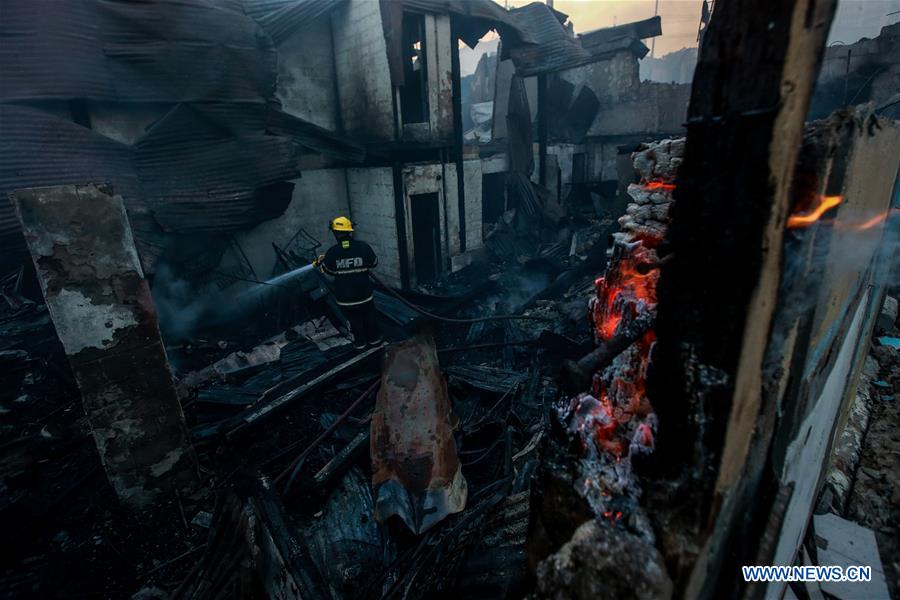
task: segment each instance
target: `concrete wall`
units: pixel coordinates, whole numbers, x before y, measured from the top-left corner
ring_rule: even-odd
[[[379,265],[376,270],[378,277],[391,285],[399,287],[401,283],[399,250],[395,216],[394,190],[392,169],[388,167],[356,168],[347,170],[347,190],[350,207],[350,215],[355,225],[357,238],[370,244],[379,258]]]
[[[169,368],[148,284],[141,268],[122,198],[114,195],[108,187],[92,185],[20,189],[12,197],[48,309],[77,384],[98,452],[108,477],[119,498],[132,507],[144,508],[175,493],[190,493],[200,485],[197,464]]]
[[[635,91],[612,104],[601,107],[587,135],[592,136],[632,135],[637,133],[660,134],[683,134],[683,124],[687,115],[687,109],[690,96],[690,84],[676,84],[649,83],[645,82]]]
[[[334,242],[328,227],[329,220],[336,216],[350,213],[345,173],[344,169],[324,169],[319,170],[304,171],[302,177],[293,181],[295,186],[291,202],[283,214],[277,218],[264,222],[250,230],[236,234],[236,238],[251,264],[258,277],[265,279],[272,274],[276,257],[271,244],[275,243],[284,248],[301,227],[322,243],[321,253]]]
[[[457,51],[452,40],[449,15],[425,14],[424,22],[428,101],[429,109],[429,119],[427,123],[409,123],[403,125],[403,138],[408,141],[417,142],[439,141],[450,142],[454,132],[452,81],[452,52]],[[403,117],[401,113],[400,118],[402,123]]]
[[[331,13],[339,101],[344,128],[347,134],[365,140],[390,140],[394,138],[393,93],[379,3],[373,0],[348,0]]]
[[[458,50],[454,46],[451,35],[449,15],[426,15],[426,41],[430,119],[432,139],[451,140],[453,132],[452,59],[451,53]]]
[[[691,84],[698,57],[698,51],[696,47],[681,49],[658,58],[646,57],[639,62],[641,80],[657,82]]]
[[[874,38],[862,39],[853,44],[829,46],[826,50],[817,81],[817,86],[837,81],[843,82],[847,74],[849,53],[849,71],[853,73],[872,65],[895,65],[900,64],[900,23],[882,28],[880,35]]]
[[[595,94],[602,105],[614,103],[636,90],[640,86],[639,67],[637,58],[630,52],[621,52],[609,59],[596,62],[560,72],[560,77],[576,86],[573,97],[577,97],[580,92],[581,86],[588,86]]]
[[[463,162],[464,168],[465,210],[466,226],[466,252],[481,248],[483,244],[482,201],[482,163],[479,159]]]
[[[304,171],[302,178],[293,181],[295,187],[291,203],[280,217],[265,222],[250,230],[236,234],[236,238],[259,278],[269,278],[275,266],[275,254],[271,246],[273,242],[284,248],[301,227],[322,243],[322,252],[334,242],[328,227],[329,219],[342,214],[349,215],[355,225],[357,238],[370,243],[379,257],[378,276],[386,282],[399,287],[401,283],[399,247],[395,216],[393,175],[390,167],[346,169],[323,169]],[[437,192],[441,216],[442,254],[454,256],[460,253],[457,177],[455,163],[446,164],[410,165],[404,169],[405,212],[411,275],[414,262],[410,194]],[[482,246],[481,204],[481,165],[479,160],[464,162],[466,193],[466,240],[468,251]],[[233,261],[234,257],[227,254],[223,262]],[[446,195],[447,216],[443,215]]]
[[[483,174],[491,174],[505,172],[509,171],[509,162],[508,155],[504,154],[497,154],[487,158],[481,159],[481,168]]]
[[[276,96],[281,101],[285,111],[327,129],[338,130],[338,114],[339,107],[333,43],[330,16],[326,15],[315,20],[278,45],[278,70]]]

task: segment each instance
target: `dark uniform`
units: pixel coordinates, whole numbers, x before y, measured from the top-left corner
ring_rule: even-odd
[[[336,301],[349,320],[354,344],[358,348],[381,343],[381,337],[378,329],[373,298],[373,286],[368,274],[370,269],[377,265],[377,258],[371,247],[364,242],[350,238],[341,240],[326,252],[321,262],[322,269],[325,273],[334,277],[333,285]]]

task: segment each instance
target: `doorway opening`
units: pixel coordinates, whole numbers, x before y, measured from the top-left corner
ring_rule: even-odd
[[[483,224],[495,224],[506,210],[506,172],[495,173],[485,174],[482,177],[482,220]]]
[[[440,217],[438,192],[410,195],[410,200],[413,242],[414,270],[415,280],[417,284],[432,282],[436,280],[440,272],[441,259],[440,240]]]

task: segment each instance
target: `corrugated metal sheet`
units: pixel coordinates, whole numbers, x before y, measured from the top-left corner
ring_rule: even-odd
[[[375,492],[375,518],[383,524],[392,516],[398,516],[413,533],[420,534],[450,515],[464,510],[467,498],[467,483],[462,473],[453,435],[452,405],[447,392],[447,385],[439,368],[437,351],[430,335],[420,333],[408,340],[389,346],[385,351],[381,382],[371,422],[370,450],[372,459],[372,486]]]
[[[69,0],[52,4],[36,1],[0,0],[0,100],[79,98],[115,99],[114,89],[101,48],[98,31],[95,4],[92,0]]]
[[[139,182],[134,171],[129,148],[88,129],[41,110],[20,106],[0,104],[0,258],[6,265],[15,264],[26,257],[24,243],[9,197],[12,191],[22,188],[92,182],[110,182],[125,201],[128,208],[140,212],[142,199]]]
[[[561,23],[552,9],[539,1],[520,8],[510,10],[510,14],[520,27],[528,32],[536,44],[523,45],[510,50],[509,54],[513,61],[520,76],[528,76],[557,71],[590,62],[591,54],[580,46],[579,42]]]
[[[612,27],[603,28],[583,33],[578,36],[584,48],[589,49],[595,46],[625,38],[629,39],[640,40],[655,37],[662,34],[661,17],[656,16],[645,20],[628,23]]]
[[[365,158],[365,148],[360,144],[349,140],[311,123],[304,121],[286,113],[276,106],[270,106],[267,114],[266,129],[275,134],[289,136],[301,145],[317,152],[335,157],[339,159],[351,162],[362,162]]]
[[[346,0],[245,0],[245,9],[248,15],[254,18],[276,44],[280,43],[296,32],[308,26],[319,17],[325,14]]]
[[[55,3],[0,0],[0,161],[0,269],[18,263],[26,256],[18,224],[6,195],[13,190],[28,187],[106,181],[124,197],[142,255],[151,265],[166,244],[161,232],[226,232],[250,227],[281,212],[290,191],[286,181],[299,176],[300,145],[353,162],[364,158],[364,148],[283,112],[274,101],[277,59],[272,40],[245,11],[243,0],[69,0]],[[110,103],[161,103],[173,106],[134,146],[123,145],[70,121],[68,103],[74,99]],[[325,8],[325,0],[279,4],[295,17]],[[259,8],[276,4],[270,0],[247,1]]]
[[[139,102],[163,102],[225,100],[248,100],[271,96],[275,87],[276,56],[273,47],[256,23],[241,12],[228,9],[234,3],[218,3],[207,0],[157,0],[149,3],[118,0],[72,0],[53,4],[51,10],[45,2],[19,2],[15,0],[0,0],[0,65],[0,101],[80,98],[93,100]]]
[[[199,231],[233,231],[248,227],[276,214],[266,203],[269,199],[256,192],[260,188],[299,176],[297,148],[290,138],[265,135],[262,129],[236,136],[221,129],[189,105],[179,105],[150,129],[134,149],[137,172],[142,183],[146,200],[160,225],[167,231],[176,232]]]
[[[362,162],[365,157],[365,147],[361,144],[348,139],[331,131],[303,120],[286,112],[275,101],[266,104],[254,103],[215,103],[193,104],[193,109],[223,129],[237,135],[244,135],[264,131],[270,134],[289,137],[297,143],[311,150],[350,162]]]
[[[575,37],[561,23],[560,18],[565,16],[538,2],[511,10],[510,14],[537,44],[522,44],[508,50],[509,57],[513,59],[518,74],[524,77],[560,71],[602,60],[622,51],[629,51],[642,58],[649,50],[640,40],[644,37],[652,37],[661,34],[660,18],[656,17],[615,27],[600,29]]]
[[[499,30],[503,36],[505,45],[513,45],[538,42],[531,36],[529,31],[522,27],[519,21],[512,17],[510,12],[492,0],[396,0],[396,3],[406,8],[440,14],[449,14],[458,18],[458,30],[464,42],[473,47],[477,41],[482,36],[490,29],[495,28]],[[465,35],[472,27],[462,26],[467,23],[474,27],[481,34]]]

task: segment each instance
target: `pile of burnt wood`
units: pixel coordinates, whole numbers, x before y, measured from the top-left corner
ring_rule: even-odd
[[[596,350],[570,368],[562,395],[542,364],[545,355],[511,365],[498,351],[488,355],[440,355],[430,334],[422,333],[384,348],[304,375],[305,384],[267,395],[238,416],[194,435],[237,439],[266,416],[311,393],[329,397],[320,382],[344,372],[344,394],[356,399],[340,414],[319,415],[323,433],[303,448],[296,443],[248,469],[219,495],[206,552],[176,593],[176,597],[197,598],[226,593],[252,597],[265,595],[332,598],[391,597],[413,598],[442,593],[456,597],[515,597],[530,593],[540,597],[585,597],[618,590],[629,596],[667,596],[672,587],[656,547],[651,522],[640,506],[641,486],[632,464],[653,451],[657,419],[643,389],[654,338],[657,268],[665,258],[662,242],[683,139],[644,146],[634,156],[640,181],[628,190],[634,200],[615,239],[606,273],[596,280],[587,304]]]

